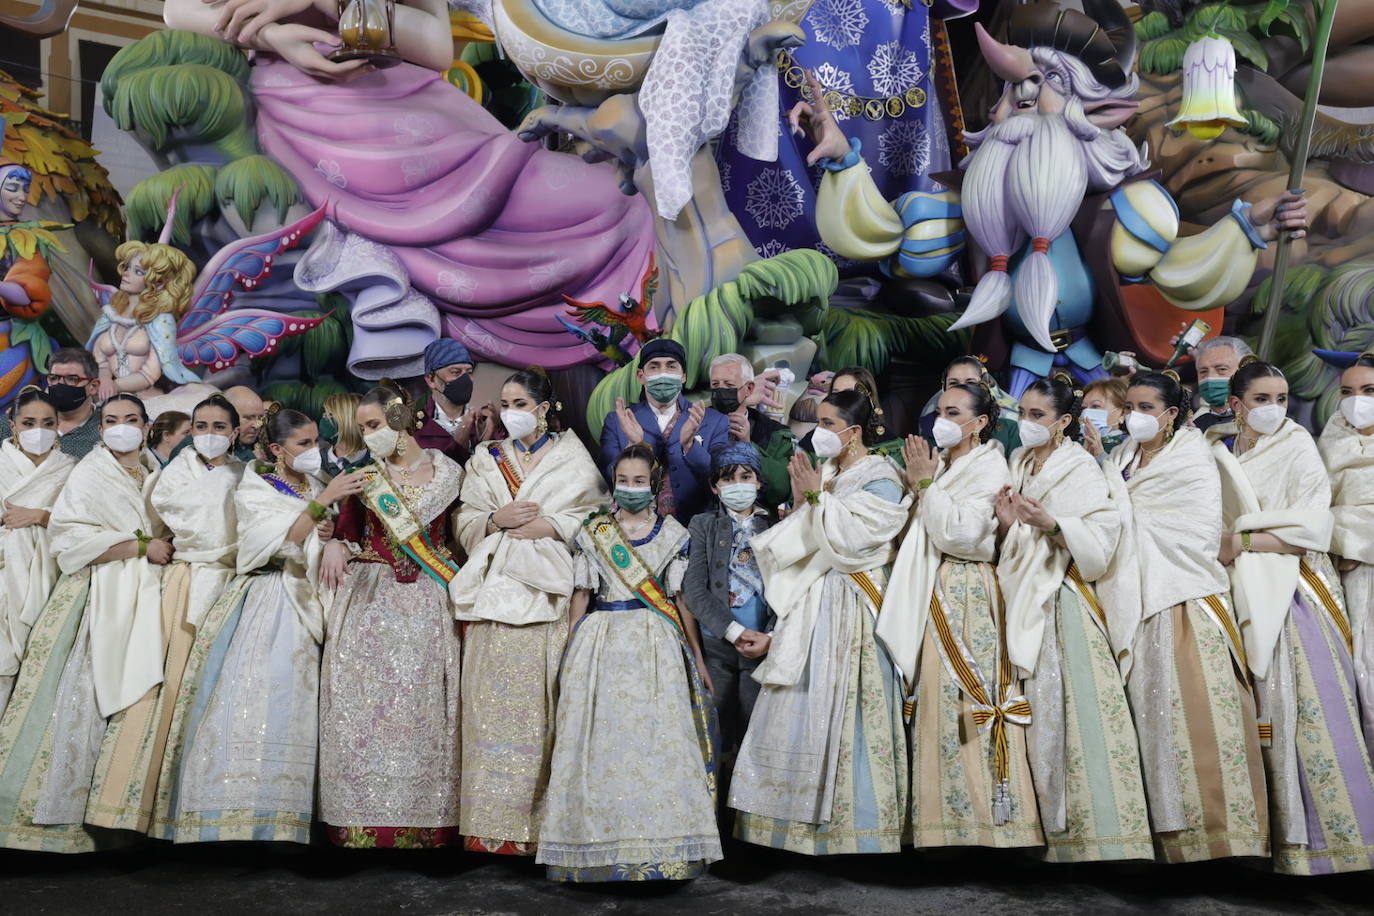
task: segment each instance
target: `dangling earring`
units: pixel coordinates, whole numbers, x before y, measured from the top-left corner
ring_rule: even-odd
[[[1056,429],[1055,433],[1053,434],[1052,441],[1053,446],[1057,448],[1062,444],[1065,434],[1065,429],[1062,427]]]
[[[537,433],[541,436],[548,431],[548,425],[546,415],[542,414],[537,417]]]
[[[275,475],[279,478],[284,479],[284,469],[285,471],[284,459],[282,455],[278,455],[276,458],[275,469]]]
[[[408,449],[404,439],[398,438],[395,450],[396,458],[404,457]]]

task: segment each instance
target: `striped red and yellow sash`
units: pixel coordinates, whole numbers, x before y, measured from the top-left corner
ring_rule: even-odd
[[[492,457],[508,488],[510,495],[513,500],[518,492],[522,482],[518,472],[515,467],[499,444],[493,442],[489,447],[489,452]]]
[[[673,624],[680,634],[686,635],[684,624],[676,605],[666,594],[664,587],[651,570],[639,557],[615,517],[604,510],[589,517],[584,523],[589,529],[593,543],[624,585],[649,609],[659,614]]]

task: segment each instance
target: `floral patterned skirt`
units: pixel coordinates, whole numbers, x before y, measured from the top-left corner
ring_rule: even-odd
[[[1011,847],[1039,846],[1044,843],[1027,755],[1026,728],[1007,724],[1009,816],[1000,824],[994,814],[994,802],[999,790],[994,764],[995,746],[991,730],[980,729],[973,719],[973,703],[942,658],[940,641],[933,623],[926,628],[916,678],[914,715],[910,726],[912,787],[910,813],[910,838],[915,847],[966,846]],[[938,588],[945,617],[994,691],[1001,654],[1005,652],[1004,635],[999,627],[1000,596],[991,564],[945,558],[938,571]],[[1019,684],[1012,682],[1008,694],[1019,695]]]
[[[329,837],[337,844],[356,847],[427,848],[458,842],[460,740],[459,735],[460,639],[444,587],[422,572],[414,582],[398,582],[389,565],[354,562],[330,609],[320,688],[320,819],[330,826]]]
[[[1029,760],[1037,791],[1048,861],[1063,862],[1153,859],[1153,847],[1136,732],[1127,701],[1125,687],[1107,636],[1105,622],[1072,581],[1065,581],[1057,593],[1050,611],[1034,676],[1025,681],[1025,694],[1032,708],[1032,721],[1028,729]]]
[[[549,781],[536,861],[547,866],[551,880],[574,882],[627,881],[694,878],[723,855],[716,822],[714,757],[710,746],[713,709],[681,636],[671,623],[652,610],[595,610],[582,620],[570,641],[562,672]]]

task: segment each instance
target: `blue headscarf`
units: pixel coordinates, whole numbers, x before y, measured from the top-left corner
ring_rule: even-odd
[[[711,464],[711,471],[713,475],[725,468],[736,465],[742,465],[753,469],[756,473],[761,474],[761,458],[758,450],[752,442],[730,442],[718,448],[712,453]]]
[[[425,374],[432,374],[452,365],[463,364],[475,366],[475,362],[465,345],[458,341],[450,338],[439,338],[429,344],[423,352]]]

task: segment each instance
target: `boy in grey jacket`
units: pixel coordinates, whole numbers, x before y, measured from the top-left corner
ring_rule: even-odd
[[[718,502],[715,508],[696,515],[690,522],[691,552],[684,584],[686,602],[701,626],[704,659],[714,687],[713,697],[720,721],[723,761],[731,762],[742,739],[761,686],[751,677],[769,647],[775,617],[764,599],[762,578],[750,544],[752,536],[769,528],[775,521],[761,505],[761,459],[757,448],[751,442],[731,442],[712,453],[710,487]]]

